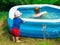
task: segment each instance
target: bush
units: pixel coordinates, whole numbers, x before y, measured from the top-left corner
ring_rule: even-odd
[[[60,0],[59,0],[55,2],[54,5],[56,5],[60,6]]]
[[[12,7],[16,5],[20,5],[31,4],[51,4],[60,5],[60,0],[0,0],[0,4],[1,8],[0,6],[0,11],[4,11],[2,10],[7,11]]]

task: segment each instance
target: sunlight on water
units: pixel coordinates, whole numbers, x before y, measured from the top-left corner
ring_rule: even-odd
[[[45,16],[44,14],[42,19],[60,19],[60,13],[55,13],[51,12],[53,13],[47,13]]]

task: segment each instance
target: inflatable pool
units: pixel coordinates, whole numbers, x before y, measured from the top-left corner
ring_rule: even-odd
[[[12,7],[9,12],[8,17],[8,25],[10,30],[11,30],[13,23],[14,13],[17,9],[18,10],[22,13],[21,18],[21,19],[25,21],[25,23],[21,24],[20,30],[21,34],[21,36],[31,37],[38,38],[45,38],[43,37],[48,38],[55,38],[60,37],[60,7],[58,6],[45,4],[40,4],[42,5],[21,5]],[[37,19],[32,18],[32,16],[34,13],[34,8],[35,6],[39,7],[41,12],[45,11],[49,12],[45,15],[43,15],[42,19],[35,18]]]

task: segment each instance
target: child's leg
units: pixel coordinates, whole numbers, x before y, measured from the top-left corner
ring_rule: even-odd
[[[13,42],[15,42],[15,37],[13,35],[12,38]]]
[[[19,37],[15,37],[16,41],[16,42],[20,42]]]
[[[20,31],[16,28],[13,28],[12,31],[12,35],[15,35],[11,37],[13,38],[13,41],[20,42],[19,39],[20,35]]]

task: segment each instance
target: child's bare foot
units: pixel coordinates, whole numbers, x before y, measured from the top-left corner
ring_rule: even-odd
[[[15,42],[15,40],[11,40],[14,42]]]
[[[22,42],[19,40],[17,41],[15,42]]]

